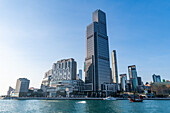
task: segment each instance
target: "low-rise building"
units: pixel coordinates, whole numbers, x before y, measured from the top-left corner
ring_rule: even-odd
[[[11,95],[14,91],[15,89],[10,86],[9,87],[9,88],[7,92],[7,96],[11,96]]]
[[[47,96],[50,97],[66,96],[68,96],[72,94],[76,94],[80,92],[83,92],[84,90],[84,82],[81,80],[60,80],[56,81],[51,81],[50,85],[51,86],[47,88]]]
[[[169,96],[170,94],[170,82],[155,82],[151,84],[151,90],[154,94],[156,96]]]
[[[102,94],[105,94],[104,97],[113,96],[115,96],[117,92],[117,84],[115,83],[106,83],[102,84],[102,88],[101,86],[102,90]]]

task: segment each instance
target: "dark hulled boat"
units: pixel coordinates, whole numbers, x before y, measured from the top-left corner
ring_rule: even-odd
[[[143,102],[143,97],[141,96],[135,98],[135,95],[133,98],[129,96],[128,99],[132,102]]]

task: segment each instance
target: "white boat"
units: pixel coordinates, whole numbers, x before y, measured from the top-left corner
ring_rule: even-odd
[[[112,97],[105,97],[107,98],[103,98],[103,100],[116,100],[116,98]]]

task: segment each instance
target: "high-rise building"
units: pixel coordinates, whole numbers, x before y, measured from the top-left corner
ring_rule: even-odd
[[[152,75],[153,79],[153,82],[161,82],[161,78],[160,75],[156,75],[154,74]]]
[[[138,85],[142,85],[142,81],[141,77],[137,77],[138,83]]]
[[[138,82],[137,75],[136,66],[134,65],[130,65],[132,66],[128,66],[129,76],[129,78],[132,82],[132,89],[135,90],[136,90],[137,86],[138,86]]]
[[[94,91],[94,92],[102,90],[101,89],[101,85],[105,83],[111,83],[110,76],[110,69],[109,52],[109,48],[107,32],[106,23],[106,16],[104,12],[100,10],[96,10],[93,14],[93,22],[89,25],[87,26],[86,35],[86,49],[85,68],[85,80],[86,84],[92,85],[90,90]]]
[[[112,71],[111,67],[110,69],[110,78],[112,84],[113,82]]]
[[[126,86],[125,88],[126,84],[127,76],[126,74],[120,74],[120,82],[122,91],[125,91],[126,90]]]
[[[132,86],[131,82],[132,84],[131,80],[126,80],[126,84],[125,88],[126,86],[126,91],[129,92],[133,91],[132,90]]]
[[[76,80],[79,80],[79,74],[76,74]]]
[[[117,62],[116,54],[116,50],[113,50],[112,53],[112,65],[113,79],[113,83],[119,84],[118,83],[118,75]]]
[[[29,80],[26,78],[21,78],[17,79],[17,81],[15,91],[15,95],[13,96],[20,96],[18,97],[23,96],[27,96],[27,94],[29,86],[30,80]]]
[[[82,71],[83,70],[79,69],[79,79],[83,80],[82,79]]]
[[[52,79],[53,81],[60,80],[76,80],[77,66],[77,65],[76,61],[72,58],[68,59],[64,59],[59,61],[56,61],[58,62],[53,64],[52,73],[53,71]]]

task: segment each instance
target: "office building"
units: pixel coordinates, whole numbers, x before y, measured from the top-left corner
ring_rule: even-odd
[[[113,82],[112,71],[111,67],[110,69],[110,78],[112,84]]]
[[[137,77],[138,83],[138,85],[142,85],[142,81],[141,77]]]
[[[79,74],[76,74],[76,80],[79,80]]]
[[[83,80],[82,79],[82,71],[83,70],[79,69],[79,79]]]
[[[132,90],[132,81],[130,80],[126,80],[126,84],[125,88],[126,86],[126,91],[129,92],[133,91]]]
[[[30,80],[29,80],[26,78],[21,78],[17,79],[17,81],[15,91],[13,96],[21,97],[25,96],[23,97],[27,96],[29,86]]]
[[[110,70],[109,52],[109,48],[107,32],[106,23],[106,15],[103,11],[99,10],[96,10],[93,14],[93,22],[89,25],[87,26],[86,35],[86,49],[85,68],[85,81],[86,85],[90,91],[96,92],[101,91],[101,85],[105,83],[111,83]]]
[[[133,91],[136,90],[136,89],[138,85],[137,75],[136,66],[134,65],[130,65],[132,66],[128,66],[129,76],[130,79],[132,83],[132,89]]]
[[[126,86],[125,88],[126,84],[127,76],[126,74],[120,74],[120,79],[121,89],[120,87],[121,91],[126,91]]]
[[[119,84],[118,83],[118,75],[117,62],[116,54],[116,50],[113,50],[112,53],[112,65],[113,79],[113,83]]]
[[[160,75],[156,75],[154,74],[152,75],[153,79],[153,82],[161,82],[161,78]]]

